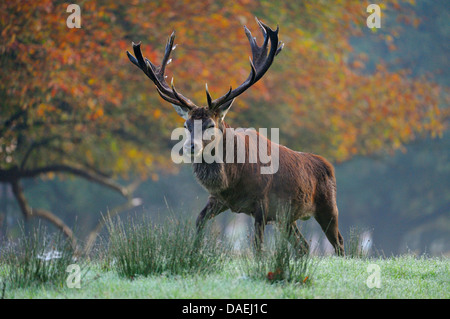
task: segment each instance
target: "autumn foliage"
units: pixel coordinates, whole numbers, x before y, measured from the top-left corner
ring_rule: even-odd
[[[178,168],[170,161],[170,132],[182,123],[171,106],[160,98],[151,82],[128,61],[125,52],[131,49],[131,41],[141,42],[144,55],[156,63],[160,63],[166,39],[175,29],[177,46],[173,60],[167,69],[169,79],[173,76],[178,89],[199,105],[206,104],[205,82],[214,98],[224,94],[230,86],[237,87],[249,73],[248,57],[251,52],[242,26],[246,24],[260,41],[254,15],[271,26],[280,25],[280,39],[285,43],[285,47],[265,77],[236,101],[227,117],[229,123],[236,127],[280,127],[281,141],[292,149],[318,153],[333,161],[345,161],[356,155],[366,155],[399,149],[419,136],[440,136],[445,128],[440,108],[440,88],[429,80],[411,78],[407,70],[390,70],[380,61],[372,71],[366,68],[371,52],[356,53],[350,42],[351,37],[371,36],[375,39],[383,38],[391,50],[395,50],[395,33],[364,32],[367,4],[357,0],[337,1],[173,1],[132,1],[121,3],[106,1],[86,1],[81,3],[81,28],[69,29],[66,24],[68,2],[46,0],[38,1],[7,0],[0,2],[0,97],[0,169],[3,175],[2,180],[8,182],[6,176],[31,177],[11,172],[72,173],[85,170],[92,179],[136,176],[156,179],[161,171],[174,171]],[[388,0],[383,2],[384,14],[402,15],[404,1]],[[40,170],[56,166],[60,165],[58,170]],[[421,23],[412,16],[412,25]],[[65,166],[76,169],[71,172],[64,170]]]
[[[146,56],[159,63],[166,37],[175,29],[177,47],[174,60],[168,68],[169,76],[174,76],[178,88],[199,104],[205,104],[204,85],[207,81],[212,95],[221,96],[231,84],[235,88],[247,75],[249,49],[242,26],[256,27],[253,18],[256,14],[270,25],[281,25],[280,37],[286,45],[267,76],[234,104],[230,117],[234,125],[281,127],[281,135],[289,146],[322,154],[333,160],[344,161],[358,154],[368,154],[387,149],[397,149],[417,136],[430,133],[434,136],[441,134],[443,128],[438,109],[439,88],[431,83],[409,78],[406,70],[391,72],[381,63],[371,74],[363,71],[370,52],[353,57],[349,37],[358,35],[367,15],[359,0],[328,3],[305,2],[301,3],[237,1],[230,5],[211,1],[203,2],[153,1],[148,3],[116,4],[104,1],[89,1],[82,4],[82,29],[69,29],[66,25],[68,3],[53,1],[7,1],[1,3],[1,69],[2,119],[0,160],[2,167],[43,165],[57,161],[80,163],[110,173],[135,173],[146,176],[160,168],[173,169],[166,157],[170,130],[176,127],[177,118],[170,105],[161,100],[150,82],[129,63],[124,52],[131,47],[131,41],[141,41]],[[31,162],[25,156],[32,146],[33,151]],[[388,6],[398,7],[398,1],[389,1]]]

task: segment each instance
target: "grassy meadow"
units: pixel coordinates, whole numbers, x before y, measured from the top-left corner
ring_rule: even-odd
[[[32,236],[23,237],[20,241],[3,244],[1,248],[0,272],[1,298],[9,299],[26,298],[227,298],[235,299],[310,298],[423,298],[450,299],[450,263],[447,257],[432,257],[407,255],[390,257],[369,257],[363,254],[358,254],[357,245],[348,248],[347,257],[311,255],[300,255],[291,243],[289,235],[282,232],[283,227],[279,227],[272,238],[268,239],[262,252],[255,252],[251,245],[238,251],[219,233],[210,227],[198,235],[192,222],[169,219],[167,223],[155,224],[148,218],[123,221],[118,219],[107,223],[108,237],[101,240],[89,256],[75,258],[75,253],[63,238],[46,234],[45,229],[38,228]],[[74,264],[77,268],[66,268]]]

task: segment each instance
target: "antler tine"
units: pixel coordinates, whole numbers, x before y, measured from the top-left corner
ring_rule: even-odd
[[[228,93],[215,100],[211,100],[211,96],[207,90],[208,105],[210,109],[216,109],[227,102],[237,97],[258,81],[266,72],[272,64],[275,57],[282,49],[284,45],[281,41],[278,41],[278,34],[279,28],[273,30],[262,22],[256,18],[256,21],[264,37],[264,43],[259,47],[256,42],[256,38],[252,36],[250,30],[245,26],[243,27],[249,41],[252,53],[252,58],[250,58],[250,62],[251,70],[249,75],[245,81],[240,86],[233,90],[228,91]],[[268,46],[269,40],[271,45],[268,53]]]
[[[157,91],[162,98],[167,101],[173,104],[178,105],[179,105],[180,101],[177,99],[170,97],[166,95],[162,92],[161,92],[159,88],[157,86]]]
[[[284,43],[280,41],[278,44],[277,50],[275,54],[276,57],[281,51],[284,47]]]
[[[207,83],[205,83],[205,87],[207,98],[208,107],[211,109],[213,108],[212,101],[213,103],[211,96],[209,92]],[[232,91],[232,87],[230,85],[229,91],[223,96],[226,98],[228,98]]]
[[[143,56],[140,47],[141,43],[136,44],[132,44],[135,56],[131,55],[127,50],[127,55],[130,61],[144,72],[152,81],[156,86],[158,92],[161,97],[170,103],[191,109],[196,107],[194,103],[175,90],[172,82],[171,88],[166,82],[164,73],[166,66],[168,63],[174,42],[175,32],[172,32],[166,44],[164,55],[161,66],[156,66],[149,60]]]
[[[126,51],[128,57],[130,61],[138,67],[140,68],[140,66],[138,61],[134,56],[129,53],[129,51]],[[133,48],[135,47],[133,46],[140,45],[140,43],[136,44],[133,42],[132,43]]]
[[[208,107],[211,107],[212,105],[212,100],[211,96],[209,92],[207,83],[205,83],[205,87],[207,98]]]
[[[261,29],[264,36],[264,44],[260,47],[256,46],[253,53],[254,57],[254,63],[256,67],[259,67],[257,79],[256,77],[255,82],[259,80],[265,73],[272,63],[276,54],[279,44],[278,38],[278,34],[279,28],[278,28],[274,31],[269,27],[262,22],[256,19],[258,24]],[[271,47],[268,56],[267,53],[267,46],[269,38],[271,43]]]
[[[260,50],[266,54],[267,54],[267,49],[268,39],[269,39],[265,28],[261,21],[259,20],[255,17],[255,19],[259,27],[264,38],[264,42]],[[278,30],[277,31],[278,33]]]
[[[172,77],[171,81],[171,85],[172,91],[176,99],[178,99],[178,100],[183,102],[184,104],[184,98],[181,94],[177,92],[174,85],[174,81]],[[189,107],[189,105],[184,105],[187,106]]]
[[[167,65],[171,54],[174,42],[175,37],[175,33],[174,30],[169,38],[168,38],[165,49],[165,53],[163,59],[161,67],[161,72],[164,73],[166,65]]]

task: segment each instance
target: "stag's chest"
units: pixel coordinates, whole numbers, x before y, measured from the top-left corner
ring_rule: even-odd
[[[220,163],[214,163],[216,162],[210,164],[206,163],[194,163],[193,167],[193,171],[196,178],[199,183],[211,194],[217,194],[219,193],[228,187],[228,180],[225,171],[224,165]]]

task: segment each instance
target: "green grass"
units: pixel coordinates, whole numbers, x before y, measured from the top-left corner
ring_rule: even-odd
[[[136,277],[166,274],[171,275],[194,274],[204,274],[220,270],[225,262],[229,248],[218,233],[208,228],[198,234],[194,224],[188,220],[172,218],[168,218],[162,223],[156,223],[148,218],[144,217],[138,219],[130,218],[125,224],[119,219],[106,221],[109,235],[109,242],[107,246],[105,267],[114,269],[120,276],[131,279]]]
[[[160,223],[144,219],[123,223],[119,220],[108,222],[109,236],[102,241],[90,258],[79,258],[73,261],[70,247],[57,245],[57,241],[48,239],[37,232],[32,240],[23,239],[17,244],[0,246],[0,298],[226,298],[239,299],[268,298],[450,298],[450,263],[448,258],[431,258],[408,255],[388,258],[369,258],[356,252],[345,257],[298,255],[289,243],[291,238],[280,232],[265,242],[263,253],[256,253],[250,248],[237,252],[231,250],[229,243],[211,229],[197,237],[193,223],[173,219]],[[66,266],[69,262],[78,264],[84,269],[79,288],[70,288],[65,284],[68,274]],[[367,279],[374,274],[367,269],[372,264],[379,266],[380,288],[368,288]],[[63,253],[63,257],[44,263],[38,256],[54,246]]]
[[[67,276],[66,270],[69,265],[75,263],[74,250],[70,242],[61,233],[57,234],[50,234],[44,226],[40,225],[28,234],[22,229],[22,236],[15,242],[9,241],[3,245],[0,250],[1,261],[0,266],[0,281],[4,287],[19,288],[27,288],[31,286],[51,285],[63,287],[65,283]],[[80,269],[86,265],[79,261]]]
[[[312,261],[316,264],[314,275],[309,284],[281,283],[272,283],[264,278],[252,279],[244,274],[238,257],[232,259],[219,271],[203,275],[199,274],[189,275],[170,275],[140,276],[131,280],[119,275],[113,270],[104,270],[99,263],[92,263],[88,273],[82,280],[80,289],[64,287],[60,288],[49,285],[34,286],[27,288],[14,288],[6,287],[4,298],[239,298],[394,298],[450,298],[450,264],[447,258],[417,258],[410,255],[385,259],[355,259],[335,257],[312,257]],[[381,270],[381,288],[367,288],[366,281],[368,276],[367,267],[372,263],[379,265]]]
[[[256,251],[252,249],[243,250],[238,259],[245,276],[257,280],[266,280],[273,284],[277,283],[288,284],[286,283],[297,284],[301,284],[310,283],[310,278],[312,278],[315,268],[315,264],[309,254],[304,252],[301,248],[301,244],[295,239],[294,234],[289,231],[291,223],[288,217],[290,212],[286,209],[280,209],[275,226],[273,235],[270,237],[266,237],[262,251]]]

